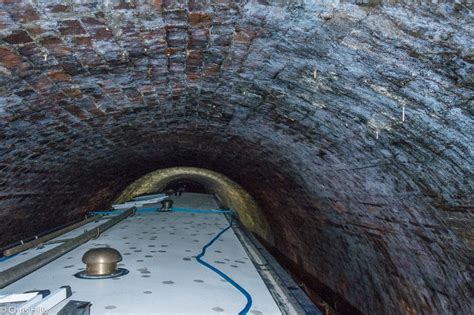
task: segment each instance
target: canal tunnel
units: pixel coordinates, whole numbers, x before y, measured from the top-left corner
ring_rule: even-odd
[[[77,221],[92,211],[102,211],[141,194],[157,193],[182,185],[218,196],[222,204],[235,210],[241,222],[272,254],[313,300],[327,305],[337,314],[472,314],[473,208],[473,110],[472,4],[462,2],[412,4],[407,1],[268,1],[264,0],[154,1],[24,1],[0,1],[0,248]]]

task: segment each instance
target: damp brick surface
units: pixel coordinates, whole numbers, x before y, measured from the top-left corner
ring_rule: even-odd
[[[300,275],[308,287],[342,313],[354,310],[367,314],[472,314],[473,200],[473,40],[472,5],[466,2],[433,4],[383,1],[342,1],[332,5],[322,1],[205,1],[38,1],[0,1],[0,247],[83,217],[87,211],[107,209],[126,186],[147,173],[164,167],[189,166],[206,168],[222,173],[244,187],[261,206],[274,237],[273,253]],[[343,300],[353,309],[341,307]]]

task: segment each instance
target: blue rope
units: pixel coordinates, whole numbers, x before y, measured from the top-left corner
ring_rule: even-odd
[[[221,231],[208,243],[203,247],[201,253],[196,256],[196,260],[201,264],[219,275],[227,281],[243,294],[247,300],[245,307],[239,312],[239,315],[246,315],[249,311],[252,305],[252,298],[250,294],[243,288],[223,272],[201,259],[205,254],[207,249],[225,232],[232,227],[233,218],[232,218],[229,225]]]
[[[196,213],[231,213],[231,210],[202,210],[196,209],[178,208],[171,208],[170,212],[177,212]]]
[[[156,208],[139,208],[135,211],[138,213],[156,212],[159,209],[155,207]]]
[[[3,262],[8,260],[18,255],[19,254],[15,254],[11,256],[4,256],[0,257],[0,262]]]
[[[172,208],[171,207],[170,212],[176,212],[197,213],[231,213],[231,210],[200,210],[196,209],[178,208]],[[121,209],[117,210],[103,211],[97,211],[91,213],[94,215],[110,215],[121,214],[125,209]],[[159,208],[154,207],[156,208],[138,208],[135,213],[140,213],[155,212],[159,210]]]

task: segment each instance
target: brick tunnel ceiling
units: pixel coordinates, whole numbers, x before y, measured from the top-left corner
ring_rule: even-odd
[[[33,4],[0,4],[0,226],[2,245],[78,218],[88,210],[105,209],[128,183],[155,169],[174,166],[197,166],[221,172],[245,187],[261,205],[274,231],[276,243],[274,250],[311,280],[309,284],[330,302],[338,296],[366,314],[471,313],[473,288],[469,271],[473,240],[472,183],[473,12],[466,5],[302,5],[286,6],[257,1],[155,1],[151,3],[81,2],[37,1]]]

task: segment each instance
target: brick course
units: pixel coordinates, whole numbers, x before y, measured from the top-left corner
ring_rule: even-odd
[[[2,1],[0,9],[0,246],[82,217],[88,210],[105,210],[130,182],[156,169],[175,166],[196,166],[220,172],[242,185],[258,201],[270,225],[276,244],[273,250],[309,280],[305,283],[342,313],[351,313],[336,302],[342,300],[364,314],[468,314],[473,312],[471,273],[473,236],[472,185],[473,111],[472,19],[468,4],[408,4],[390,5],[340,3],[332,6],[309,1],[285,5],[285,1],[74,1],[59,4],[45,1]]]

